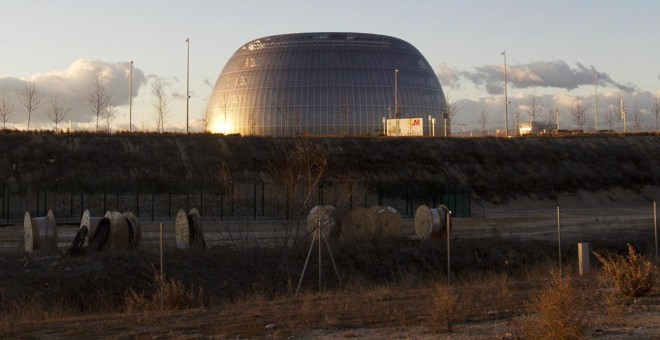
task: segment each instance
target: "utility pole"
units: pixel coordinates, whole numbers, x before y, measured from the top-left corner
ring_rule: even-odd
[[[129,132],[132,132],[132,91],[133,71],[133,61],[130,61],[129,83]]]
[[[396,126],[396,135],[399,136],[400,129],[399,125],[400,113],[398,103],[398,75],[399,71],[398,68],[395,68],[395,72],[394,101],[395,110]]]
[[[595,112],[595,130],[596,134],[599,130],[598,127],[598,91],[597,93],[599,78],[599,74],[596,74],[595,79],[595,102],[594,106]]]
[[[189,92],[189,38],[186,39],[187,47],[187,61],[186,66],[187,70],[186,89],[186,133],[189,133],[189,101],[190,97]]]
[[[508,105],[507,84],[507,72],[506,55],[506,51],[504,51],[500,54],[504,56],[504,86],[505,106],[505,125],[506,135],[507,139],[509,137],[508,118]]]

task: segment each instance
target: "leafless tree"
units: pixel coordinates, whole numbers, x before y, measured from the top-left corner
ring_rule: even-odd
[[[451,127],[454,121],[457,114],[462,110],[462,106],[458,102],[458,101],[453,98],[451,94],[446,94],[446,102],[447,128],[446,135],[449,136],[451,135]]]
[[[284,119],[284,136],[286,137],[288,133],[288,124],[291,108],[290,102],[288,97],[285,93],[282,97],[281,104],[277,109],[277,111]]]
[[[283,230],[284,236],[284,244],[290,244],[290,240],[295,241],[300,230],[300,224],[306,212],[311,208],[313,195],[318,189],[321,182],[324,177],[329,165],[327,152],[320,145],[305,139],[297,139],[293,148],[283,147],[269,164],[268,174],[275,185],[283,187],[279,192],[282,203],[286,208],[286,223]]]
[[[527,114],[531,117],[532,127],[536,124],[536,119],[542,114],[544,108],[542,102],[542,98],[536,94],[535,90],[528,98],[528,105]]]
[[[519,111],[515,111],[512,116],[512,118],[515,128],[515,132],[514,134],[518,136],[520,135],[520,131],[521,115]]]
[[[22,106],[26,108],[28,114],[27,129],[29,132],[30,128],[31,114],[39,107],[41,102],[42,96],[38,91],[34,82],[31,82],[24,87],[19,93],[19,101]]]
[[[99,120],[100,116],[104,113],[109,105],[112,97],[112,90],[106,86],[101,78],[98,77],[93,80],[87,93],[87,103],[88,107],[96,116],[96,131],[99,132]]]
[[[482,105],[481,111],[477,117],[477,122],[481,127],[481,135],[484,136],[486,135],[486,130],[488,123],[488,114],[484,106]]]
[[[6,96],[6,93],[3,91],[0,97],[0,120],[2,121],[3,125],[3,129],[6,129],[6,124],[13,114],[14,110],[13,106]]]
[[[571,114],[573,115],[574,119],[575,122],[578,127],[578,130],[583,131],[584,124],[586,120],[586,109],[583,103],[583,101],[581,97],[579,97],[576,102],[575,107],[572,111]]]
[[[154,95],[154,99],[153,106],[155,110],[155,119],[157,126],[157,131],[164,132],[164,125],[166,120],[169,113],[168,108],[169,101],[164,89],[165,85],[163,83],[160,79],[156,79],[152,84],[152,94]]]
[[[656,128],[656,134],[660,133],[660,128],[659,130],[660,124],[660,99],[656,93],[651,102],[651,110],[650,110],[652,114],[655,118]]]
[[[249,131],[250,135],[254,135],[256,131],[257,122],[257,118],[255,114],[254,109],[251,109],[248,118],[248,123]]]
[[[55,125],[55,133],[59,132],[58,124],[64,119],[70,110],[70,109],[65,107],[59,102],[57,97],[53,97],[50,101],[50,106],[48,110],[48,115],[51,120]]]
[[[105,107],[101,112],[101,117],[102,121],[106,124],[106,132],[110,133],[111,131],[110,126],[112,122],[116,119],[116,110],[114,106],[110,104]]]
[[[633,122],[632,120],[634,132],[641,132],[643,129],[644,120],[643,111],[638,107],[637,103],[634,104],[632,113],[633,115]]]
[[[608,127],[608,131],[613,131],[613,127],[616,123],[618,120],[618,114],[616,106],[612,104],[610,104],[603,118]]]
[[[342,121],[343,129],[343,133],[344,135],[348,135],[349,125],[349,118],[352,114],[352,108],[348,100],[344,98],[341,102],[340,107],[340,114]]]
[[[548,108],[545,110],[546,114],[546,124],[549,125],[556,125],[557,119],[557,108]]]

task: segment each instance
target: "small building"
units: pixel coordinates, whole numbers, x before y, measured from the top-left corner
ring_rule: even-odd
[[[524,123],[521,123],[519,129],[520,136],[524,135],[535,134],[533,135],[544,134],[548,134],[557,129],[556,124],[543,123],[539,122],[528,122]]]

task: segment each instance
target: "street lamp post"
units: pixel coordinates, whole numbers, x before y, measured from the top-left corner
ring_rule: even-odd
[[[597,134],[599,130],[598,127],[598,91],[597,93],[599,79],[599,75],[597,74],[596,73],[595,80],[595,101],[594,105],[595,113],[595,131]]]
[[[133,61],[130,61],[129,83],[129,132],[132,132],[132,90],[133,70]]]
[[[186,69],[187,67],[186,92],[186,133],[189,133],[189,101],[190,97],[189,92],[189,38],[186,39],[187,47],[187,62]]]
[[[507,84],[507,72],[506,55],[506,51],[504,51],[500,54],[503,55],[504,63],[504,85],[505,107],[505,127],[506,135],[507,139],[509,137],[508,118],[508,105]]]
[[[398,68],[395,68],[395,72],[394,97],[394,107],[396,123],[396,136],[399,136],[400,128],[399,129],[399,124],[400,114],[398,104],[398,75],[399,71]]]

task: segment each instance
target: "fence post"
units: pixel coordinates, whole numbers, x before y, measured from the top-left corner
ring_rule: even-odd
[[[561,243],[561,233],[560,212],[560,208],[558,204],[557,207],[557,226],[558,244],[558,248],[559,268],[559,275],[562,276],[562,264]]]

